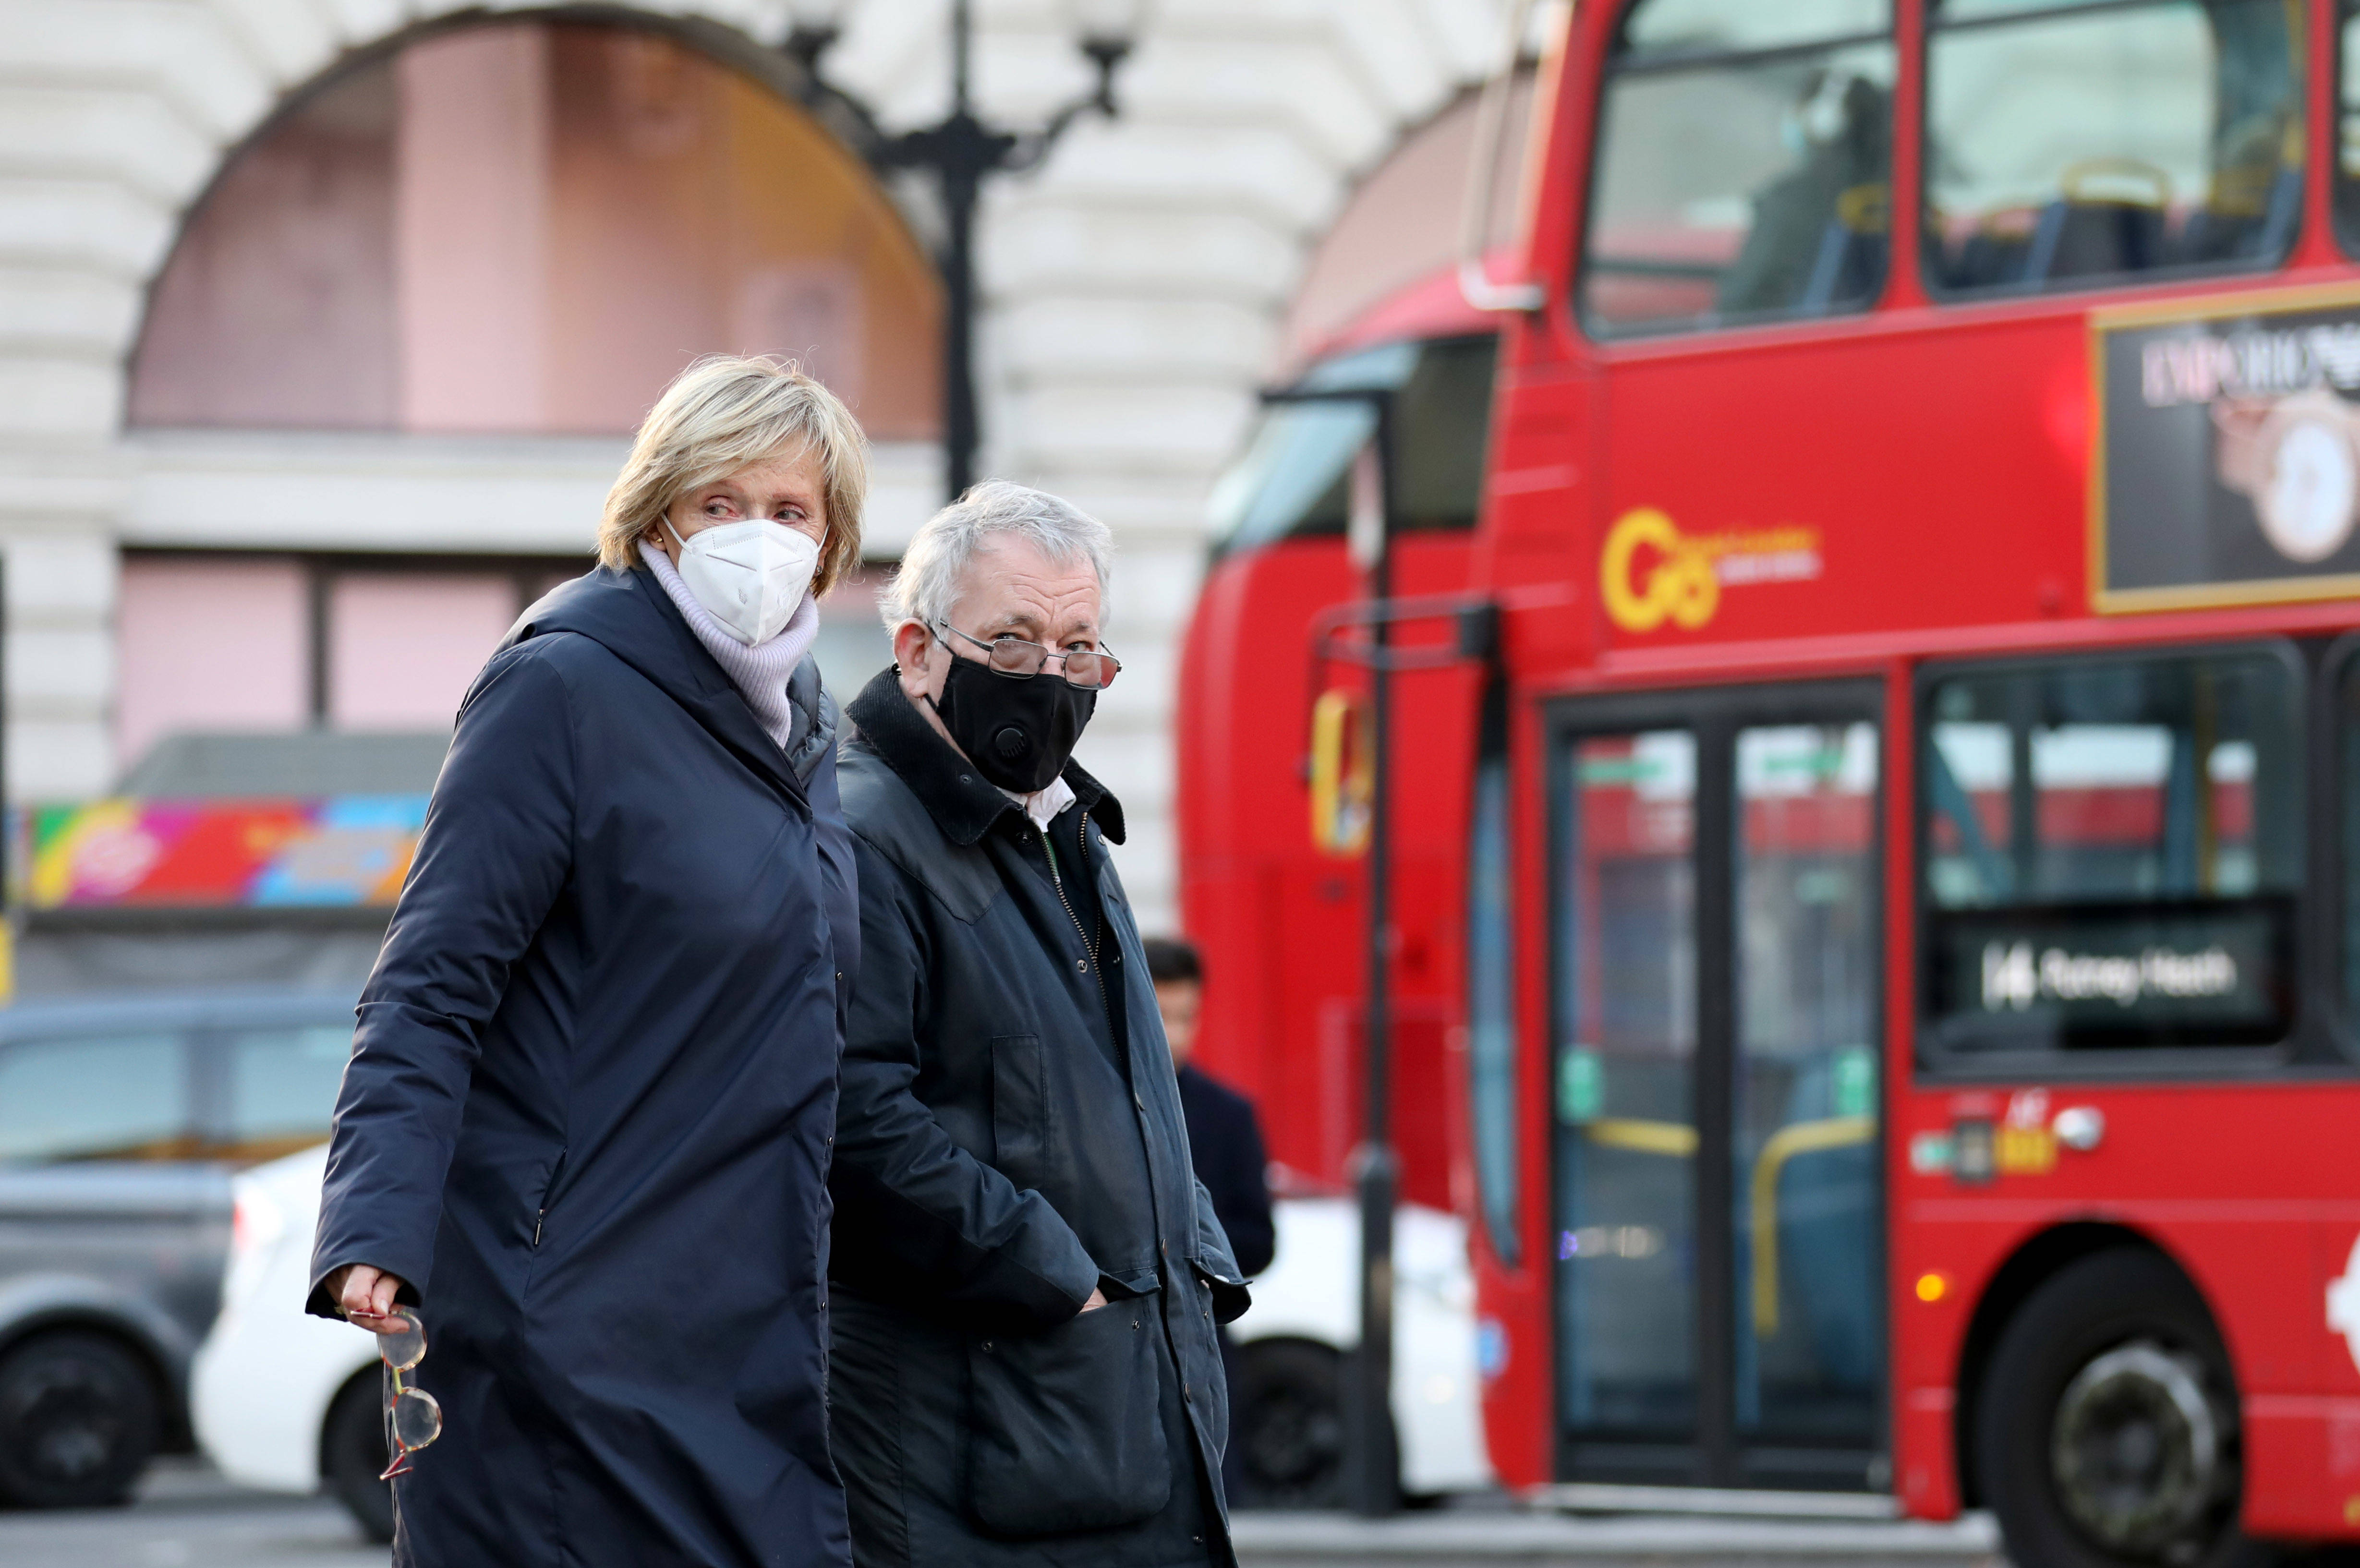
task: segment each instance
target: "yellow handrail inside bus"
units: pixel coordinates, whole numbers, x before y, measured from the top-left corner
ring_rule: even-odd
[[[1698,1133],[1692,1126],[1660,1121],[1623,1118],[1600,1118],[1581,1124],[1583,1134],[1590,1141],[1601,1147],[1681,1158],[1693,1158],[1698,1147]]]
[[[1360,697],[1340,688],[1321,693],[1313,707],[1310,779],[1310,831],[1315,848],[1339,857],[1358,856],[1367,849],[1370,835],[1374,764],[1373,742]]]
[[[1752,1312],[1757,1337],[1775,1336],[1779,1325],[1779,1268],[1775,1203],[1777,1184],[1786,1163],[1796,1156],[1874,1141],[1876,1125],[1874,1116],[1855,1116],[1790,1124],[1770,1137],[1757,1159],[1751,1181],[1751,1223],[1753,1247]],[[1698,1150],[1698,1130],[1686,1124],[1629,1118],[1599,1118],[1581,1124],[1582,1136],[1599,1147],[1690,1159]]]
[[[1775,1192],[1784,1164],[1797,1155],[1870,1142],[1875,1136],[1875,1118],[1864,1115],[1795,1123],[1782,1128],[1766,1141],[1754,1166],[1751,1185],[1751,1223],[1753,1245],[1753,1317],[1757,1338],[1775,1336],[1779,1327],[1779,1286]]]

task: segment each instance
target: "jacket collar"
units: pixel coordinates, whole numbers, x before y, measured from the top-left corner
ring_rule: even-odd
[[[924,719],[901,690],[897,669],[889,666],[871,681],[845,710],[858,733],[854,740],[877,755],[917,797],[946,837],[964,846],[977,843],[1006,813],[1022,813],[1019,806],[974,769],[967,760]],[[1076,807],[1090,812],[1106,838],[1120,844],[1125,838],[1121,805],[1102,784],[1069,758],[1061,775],[1075,793]]]
[[[619,572],[603,566],[559,586],[525,611],[500,647],[504,649],[539,635],[570,631],[595,641],[674,701],[727,749],[793,803],[808,811],[806,791],[778,746],[761,727],[727,675],[696,638],[672,601],[644,566]]]

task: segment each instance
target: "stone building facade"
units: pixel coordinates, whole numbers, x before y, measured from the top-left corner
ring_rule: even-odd
[[[0,535],[6,561],[6,789],[16,801],[83,799],[115,789],[145,741],[171,727],[176,691],[259,723],[289,722],[265,691],[302,684],[259,652],[196,674],[175,664],[179,570],[211,559],[356,561],[377,552],[530,562],[581,556],[622,447],[617,432],[186,427],[131,418],[132,375],[158,283],[207,191],[290,103],[350,63],[460,20],[529,17],[659,25],[740,71],[775,54],[792,19],[783,0],[672,0],[542,9],[438,0],[0,0]],[[1314,246],[1369,171],[1484,72],[1497,47],[1494,0],[1161,0],[1120,78],[1120,119],[1081,121],[1037,173],[998,180],[986,198],[980,240],[983,469],[1062,492],[1114,526],[1121,547],[1109,640],[1126,660],[1082,754],[1128,802],[1132,834],[1121,860],[1147,922],[1175,916],[1171,742],[1175,651],[1201,567],[1206,494],[1239,444]],[[947,101],[946,18],[942,0],[852,0],[825,71],[892,129],[930,122]],[[1088,83],[1066,6],[1045,0],[979,0],[975,90],[990,117],[1027,125]],[[938,499],[938,452],[923,438],[881,441],[871,549],[886,559]],[[363,606],[397,630],[442,612],[382,586]],[[338,710],[313,669],[309,715],[333,724]],[[494,593],[477,618],[496,623],[506,602]]]

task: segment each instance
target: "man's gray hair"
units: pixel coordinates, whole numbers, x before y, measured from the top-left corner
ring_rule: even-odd
[[[929,626],[952,618],[963,575],[978,550],[1000,537],[1030,542],[1053,562],[1063,566],[1086,560],[1098,581],[1103,618],[1111,567],[1112,536],[1106,525],[1059,497],[1002,479],[979,483],[924,522],[912,538],[880,605],[889,634],[912,622]]]

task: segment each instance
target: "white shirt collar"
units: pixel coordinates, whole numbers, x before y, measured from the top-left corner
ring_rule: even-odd
[[[1002,789],[1001,792],[1020,808],[1039,831],[1045,833],[1056,816],[1077,798],[1070,785],[1060,776],[1041,790],[1027,794]]]

